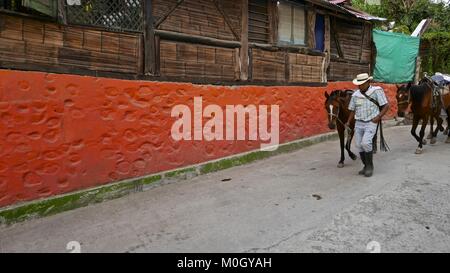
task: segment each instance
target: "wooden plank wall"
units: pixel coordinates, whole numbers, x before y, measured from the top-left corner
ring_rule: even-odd
[[[153,0],[152,4],[155,11],[155,25],[156,29],[194,36],[205,37],[226,41],[240,41],[242,29],[241,20],[241,1],[213,0],[186,0],[182,1],[172,0]],[[183,79],[191,79],[233,81],[240,80],[239,49],[225,48],[209,45],[190,43],[178,41],[172,41],[161,39],[159,45],[160,75],[164,77]]]
[[[239,70],[237,66],[237,59],[239,55],[239,50],[224,48],[185,43],[167,41],[161,40],[160,48],[161,60],[161,75],[169,77],[197,79],[211,79],[227,81],[233,81],[238,79]]]
[[[322,56],[316,56],[298,53],[292,53],[284,51],[272,51],[254,48],[251,55],[252,63],[252,79],[258,81],[300,83],[314,82],[319,83],[322,81],[323,72],[322,68],[324,57]]]
[[[268,6],[269,2],[266,0],[248,0],[249,8],[249,42],[260,43],[264,44],[269,43],[270,33],[269,11]]]
[[[289,81],[292,82],[317,82],[317,83],[322,81],[322,72],[323,74],[322,66],[324,62],[325,57],[319,56],[314,56],[303,54],[288,53],[289,57],[289,65],[290,69],[289,76]]]
[[[193,35],[225,40],[239,40],[240,30],[240,26],[239,22],[240,18],[240,1],[227,1],[223,0],[216,3],[210,0],[183,0],[180,4],[174,0],[154,0],[153,4],[156,11],[156,22],[163,20],[158,27],[158,29]]]
[[[366,64],[350,63],[342,61],[342,62],[335,60],[334,60],[330,63],[329,74],[332,75],[332,76],[330,80],[335,81],[348,81],[354,79],[356,75],[363,73],[370,73],[370,66],[367,62]]]
[[[232,1],[228,0],[152,0],[153,20],[156,35],[154,40],[155,52],[152,60],[155,66],[150,75],[189,81],[246,81],[248,76],[248,81],[279,83],[297,83],[351,80],[358,73],[369,72],[372,55],[371,38],[372,25],[354,21],[350,21],[327,15],[326,20],[327,24],[326,43],[333,55],[318,54],[307,49],[276,47],[276,2],[265,0]],[[75,69],[143,75],[144,53],[142,34],[120,33],[85,27],[68,26],[0,13],[0,66],[16,68],[18,64],[23,66],[52,67],[58,72],[58,68]],[[250,44],[248,52],[246,47],[247,33],[250,41],[267,44],[263,45]],[[243,20],[243,13],[248,14],[248,20]],[[314,23],[310,23],[308,29],[313,29]]]
[[[256,48],[252,49],[251,59],[252,73],[251,77],[253,80],[260,81],[286,82],[286,67],[285,63],[286,61],[285,52],[275,51],[270,51]]]
[[[62,68],[109,72],[114,72],[136,74],[140,73],[142,65],[141,35],[133,34],[116,33],[92,29],[84,27],[64,26],[54,23],[22,17],[0,14],[0,67],[24,68],[31,67],[43,67],[57,71]]]
[[[330,30],[331,32],[331,50],[332,56],[329,71],[328,79],[334,81],[350,80],[360,73],[370,73],[370,65],[372,54],[372,48],[371,44],[372,40],[371,34],[372,28],[370,24],[365,24],[361,22],[351,21],[347,21],[337,18],[333,18],[331,21],[332,26]],[[338,40],[339,46],[336,43]],[[341,57],[339,50],[341,51]]]

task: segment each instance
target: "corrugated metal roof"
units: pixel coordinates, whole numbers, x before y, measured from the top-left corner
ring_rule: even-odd
[[[331,1],[327,1],[333,4],[339,4],[344,2],[347,0],[329,0]]]
[[[340,7],[346,10],[350,13],[359,18],[370,21],[385,21],[388,19],[371,15],[362,11],[357,10],[352,7],[345,5],[340,5]]]
[[[360,11],[348,5],[349,4],[345,3],[349,1],[345,0],[328,0],[330,1],[324,0],[306,0],[308,1],[324,7],[327,8],[341,12],[345,14],[353,16],[364,20],[371,21],[386,21],[386,19],[384,18],[379,17],[371,15],[362,11]]]

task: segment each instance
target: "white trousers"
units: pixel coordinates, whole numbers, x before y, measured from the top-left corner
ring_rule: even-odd
[[[378,124],[376,124],[371,121],[366,122],[360,121],[356,121],[355,128],[355,136],[356,146],[360,153],[361,152],[372,152],[373,148],[373,139],[377,131]]]

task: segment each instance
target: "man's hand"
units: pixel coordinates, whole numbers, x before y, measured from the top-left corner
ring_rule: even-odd
[[[381,116],[378,116],[373,119],[372,120],[373,123],[378,124],[381,120],[382,119]]]

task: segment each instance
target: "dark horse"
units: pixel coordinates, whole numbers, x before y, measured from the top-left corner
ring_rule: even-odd
[[[443,120],[440,116],[441,110],[443,106],[439,97],[433,99],[433,90],[434,86],[432,81],[426,77],[419,82],[419,85],[414,85],[411,83],[399,87],[397,91],[398,112],[398,116],[403,117],[409,105],[411,105],[411,110],[413,114],[413,124],[411,132],[412,136],[418,141],[419,145],[415,153],[420,155],[423,151],[423,145],[427,143],[424,139],[426,126],[430,121],[431,129],[431,144],[435,144],[438,131],[444,131],[443,125]],[[415,134],[420,121],[422,121],[422,125],[419,135]],[[433,131],[434,121],[437,120],[437,128]],[[447,110],[447,114],[449,114],[448,109]]]
[[[354,133],[355,121],[350,125],[351,133],[350,131],[347,137],[347,141],[345,144],[345,125],[350,115],[350,111],[348,110],[348,106],[352,97],[353,91],[349,90],[341,91],[343,90],[337,90],[329,94],[325,92],[326,101],[325,102],[325,107],[328,114],[328,124],[329,128],[333,130],[337,128],[340,140],[341,156],[338,166],[338,168],[343,168],[344,166],[345,157],[344,146],[352,160],[356,160],[357,156],[351,151],[351,144],[353,137]]]

